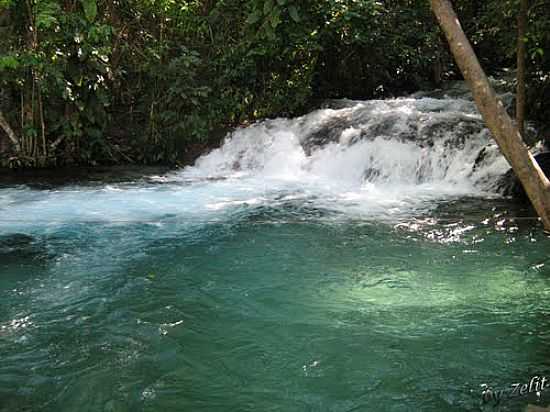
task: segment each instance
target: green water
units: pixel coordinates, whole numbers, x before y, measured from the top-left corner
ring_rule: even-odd
[[[157,222],[78,220],[52,224],[56,214],[44,212],[57,194],[18,187],[4,189],[4,211],[0,243],[0,412],[37,411],[479,411],[483,382],[497,388],[550,373],[550,267],[546,264],[549,241],[532,221],[501,216],[505,202],[467,200],[443,203],[431,211],[392,223],[357,219],[327,219],[321,211],[293,204],[274,207],[238,207],[229,219],[204,219],[199,227],[192,224],[196,219],[167,214]],[[521,410],[530,399],[501,402],[500,410]],[[78,191],[80,211],[86,207],[87,197]],[[65,194],[64,204],[71,204],[72,192]],[[19,205],[20,216],[7,213]],[[71,216],[69,208],[61,216]]]

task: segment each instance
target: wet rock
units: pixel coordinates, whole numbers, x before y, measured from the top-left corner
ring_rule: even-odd
[[[302,146],[307,155],[310,155],[313,150],[318,147],[324,146],[330,143],[334,143],[339,141],[344,131],[354,125],[348,113],[342,113],[342,115],[337,117],[332,117],[321,123],[304,138],[302,142]]]
[[[482,120],[476,115],[474,103],[468,102],[445,101],[429,98],[425,100],[399,99],[392,100],[356,102],[352,101],[331,101],[330,106],[334,112],[319,114],[317,122],[304,123],[301,145],[308,156],[316,149],[331,143],[338,143],[345,144],[350,146],[364,140],[373,140],[380,137],[394,139],[404,142],[415,142],[421,147],[432,147],[436,141],[444,141],[447,147],[463,147],[468,138],[485,130]],[[471,111],[472,115],[467,114]]]
[[[498,186],[499,192],[506,196],[511,196],[518,199],[528,201],[528,197],[519,180],[511,168],[501,179]],[[547,177],[550,178],[550,151],[536,154],[535,159]]]

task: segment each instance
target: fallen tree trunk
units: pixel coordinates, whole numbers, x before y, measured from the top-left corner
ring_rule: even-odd
[[[449,0],[430,0],[432,9],[437,18],[439,23],[445,34],[454,57],[462,73],[472,92],[476,104],[501,151],[511,165],[543,223],[546,230],[550,232],[550,183],[527,148],[517,128],[507,113],[503,104],[497,97],[484,72]]]
[[[15,150],[17,153],[20,152],[20,143],[15,133],[9,124],[1,110],[0,112],[0,128],[5,132],[9,139],[15,147]]]

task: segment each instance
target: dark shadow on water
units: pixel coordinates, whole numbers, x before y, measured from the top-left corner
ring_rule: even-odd
[[[35,170],[18,170],[0,169],[0,188],[21,185],[25,185],[33,189],[44,190],[56,188],[68,185],[76,185],[93,186],[107,184],[131,182],[141,182],[145,181],[149,182],[148,177],[158,175],[163,175],[174,169],[164,166],[114,166],[110,167],[101,167],[89,168],[85,167]]]
[[[26,234],[16,233],[15,234],[5,235],[0,235],[0,267],[9,265],[11,263],[17,262],[21,265],[21,262],[32,262],[35,264],[40,261],[49,260],[53,258],[52,254],[48,250],[45,243],[40,239]]]

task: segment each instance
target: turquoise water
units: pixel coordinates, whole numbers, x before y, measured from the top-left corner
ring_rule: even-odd
[[[425,202],[420,209],[392,221],[352,217],[314,206],[316,202],[302,198],[258,204],[238,202],[226,211],[208,213],[190,200],[179,214],[171,210],[176,199],[193,193],[196,202],[208,193],[222,193],[225,182],[193,183],[176,190],[174,186],[140,183],[124,185],[74,186],[42,190],[19,186],[1,188],[3,212],[0,228],[0,411],[460,411],[479,410],[483,382],[498,388],[550,372],[549,268],[546,263],[549,243],[533,220],[517,218],[528,213],[500,200],[468,199]],[[519,410],[528,400],[501,402],[501,410]]]

